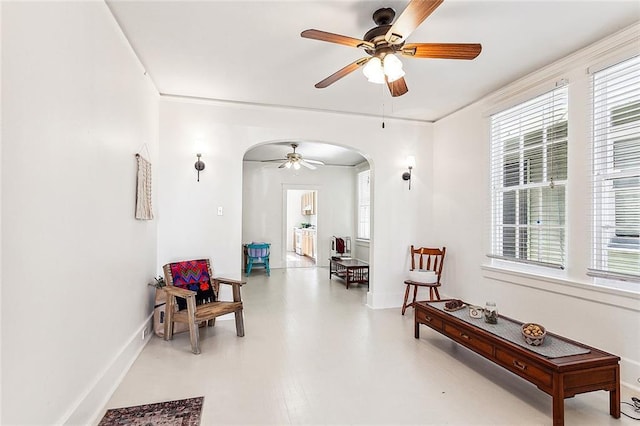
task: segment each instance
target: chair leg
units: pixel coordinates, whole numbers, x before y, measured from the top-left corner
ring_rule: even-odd
[[[235,320],[236,324],[237,336],[242,337],[243,337],[245,333],[244,331],[243,312],[242,310],[238,310],[236,311],[235,312]]]
[[[199,325],[195,319],[195,312],[196,308],[195,303],[195,297],[187,297],[187,308],[189,319],[189,326],[190,338],[192,349],[193,354],[200,354],[199,341]]]
[[[164,340],[167,341],[171,340],[173,336],[173,316],[175,299],[174,296],[167,294],[167,301],[165,305]]]
[[[270,267],[268,258],[265,262],[267,276],[270,276]]]
[[[402,309],[402,315],[404,315],[407,307],[407,302],[409,294],[410,289],[410,285],[408,284],[407,283],[406,287],[403,304]]]
[[[250,257],[248,264],[247,263],[246,275],[247,277],[251,275],[250,274],[252,269],[253,263],[253,261]]]
[[[414,285],[413,298],[412,302],[410,306],[415,306],[416,300],[417,295],[418,287],[417,285]]]
[[[432,288],[434,289],[435,293],[436,296],[438,301],[442,299],[441,298],[439,294],[438,288],[436,287]]]

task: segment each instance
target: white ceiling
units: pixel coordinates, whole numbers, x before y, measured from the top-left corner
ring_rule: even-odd
[[[517,79],[640,20],[640,1],[621,1],[483,1],[446,0],[408,37],[407,42],[482,43],[482,53],[474,60],[415,59],[402,57],[409,93],[397,98],[391,98],[385,86],[369,83],[359,69],[325,89],[315,89],[314,84],[366,54],[360,49],[299,37],[303,30],[312,28],[358,38],[375,25],[370,16],[380,7],[393,7],[399,16],[409,1],[351,0],[316,1],[274,0],[252,1],[154,1],[108,0],[108,5],[159,91],[163,94],[372,115],[382,115],[413,120],[435,121],[471,103]]]

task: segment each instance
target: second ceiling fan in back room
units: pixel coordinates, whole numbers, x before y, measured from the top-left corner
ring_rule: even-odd
[[[316,169],[316,165],[325,165],[324,161],[309,159],[304,159],[300,153],[296,152],[296,148],[298,147],[298,143],[291,143],[291,146],[294,152],[287,153],[284,159],[263,160],[264,162],[285,161],[277,167],[279,168],[293,168],[297,170],[302,166],[312,170]]]
[[[393,97],[404,95],[408,90],[401,62],[396,54],[410,58],[464,59],[469,60],[476,58],[480,54],[482,47],[477,43],[404,43],[408,37],[444,0],[412,0],[394,23],[395,11],[390,8],[382,8],[374,12],[373,19],[377,26],[368,31],[363,38],[359,39],[309,28],[301,33],[302,37],[344,45],[362,49],[370,56],[361,58],[344,67],[315,85],[316,88],[325,88],[354,71],[364,66],[363,72],[370,82],[382,84],[386,83]]]

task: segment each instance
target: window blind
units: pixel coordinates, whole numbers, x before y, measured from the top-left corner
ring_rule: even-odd
[[[592,78],[592,104],[593,141],[592,154],[593,234],[592,267],[588,274],[619,279],[627,279],[640,281],[640,57],[635,57],[593,73]]]
[[[565,210],[568,148],[567,87],[563,86],[491,116],[491,178],[492,196],[491,229],[492,239],[490,256],[515,261],[563,268],[565,261]]]

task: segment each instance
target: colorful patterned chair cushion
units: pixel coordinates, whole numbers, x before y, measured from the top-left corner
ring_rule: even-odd
[[[206,302],[215,301],[217,297],[211,284],[211,278],[209,274],[209,269],[206,260],[193,260],[180,262],[170,264],[170,268],[172,277],[173,285],[185,289],[197,291],[196,300],[197,305]],[[180,310],[186,309],[186,301],[181,298],[175,298]]]

